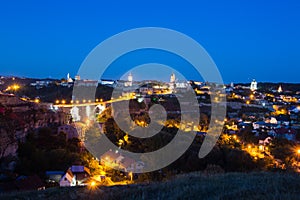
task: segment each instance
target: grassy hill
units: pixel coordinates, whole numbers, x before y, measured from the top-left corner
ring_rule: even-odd
[[[144,184],[139,184],[122,186],[104,187],[98,187],[93,189],[86,187],[60,188],[53,188],[41,191],[24,192],[0,195],[0,199],[85,199],[168,199],[252,199],[300,199],[300,175],[281,173],[232,173],[212,175],[207,175],[196,173],[189,174],[178,176],[165,182]]]

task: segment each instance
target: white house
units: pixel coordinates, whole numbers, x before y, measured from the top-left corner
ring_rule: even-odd
[[[59,182],[60,186],[61,187],[65,187],[76,186],[76,176],[72,173],[70,169],[68,169],[66,173],[64,175],[60,180]]]

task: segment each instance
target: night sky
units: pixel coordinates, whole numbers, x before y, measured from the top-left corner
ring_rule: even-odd
[[[260,82],[300,82],[300,0],[270,0],[200,1],[155,1],[80,1],[39,1],[27,1],[1,1],[0,6],[0,75],[12,75],[30,77],[51,78],[63,78],[69,72],[71,76],[75,76],[82,62],[89,52],[102,41],[113,35],[126,30],[139,27],[164,27],[179,31],[195,39],[206,49],[217,65],[225,82],[249,82],[254,78]],[[116,67],[113,73],[108,73],[107,78],[115,78],[123,71]],[[193,74],[183,66],[186,74]]]

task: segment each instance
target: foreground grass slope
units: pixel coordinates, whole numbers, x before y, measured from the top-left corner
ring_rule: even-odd
[[[208,176],[202,174],[194,173],[186,175],[180,176],[168,181],[159,183],[141,184],[123,186],[103,187],[98,187],[93,189],[84,187],[66,188],[53,188],[41,191],[26,192],[0,195],[0,199],[148,199],[232,199],[300,199],[300,175],[281,173],[232,173],[212,175]]]

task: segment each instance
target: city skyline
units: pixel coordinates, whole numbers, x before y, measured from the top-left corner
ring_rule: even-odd
[[[1,24],[0,38],[1,46],[0,74],[38,78],[62,78],[68,73],[75,77],[81,64],[90,51],[101,42],[113,35],[132,28],[152,26],[170,28],[181,32],[193,38],[205,48],[217,65],[225,83],[236,82],[251,82],[253,78],[260,82],[282,82],[297,83],[300,60],[298,52],[300,30],[299,21],[300,15],[298,11],[300,5],[298,1],[277,2],[272,1],[262,2],[257,1],[245,2],[233,1],[226,3],[219,1],[206,2],[202,3],[194,1],[183,5],[172,2],[153,2],[143,6],[135,1],[131,4],[124,2],[115,5],[111,2],[99,3],[94,2],[69,4],[60,2],[42,3],[33,1],[20,3],[4,2],[0,8]],[[124,64],[132,68],[136,63],[153,61],[153,57],[145,54],[144,57],[133,56],[116,66],[114,70],[108,71],[106,78],[117,79],[114,75],[121,77],[127,69],[123,68]],[[157,61],[164,61],[171,67],[177,64],[169,56],[156,56]],[[188,74],[186,79],[193,79],[194,72],[185,69],[186,65],[182,65],[178,68]]]

